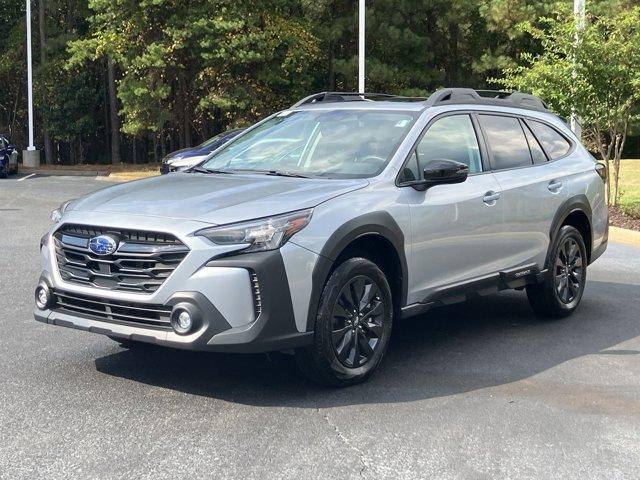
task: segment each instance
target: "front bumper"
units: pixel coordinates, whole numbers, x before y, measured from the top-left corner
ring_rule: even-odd
[[[209,245],[203,248],[197,244],[201,239],[181,237],[191,248],[189,255],[157,291],[149,296],[74,285],[62,280],[57,271],[54,246],[46,238],[42,246],[43,270],[40,282],[46,284],[52,293],[87,299],[89,304],[74,310],[60,302],[42,310],[35,307],[34,316],[36,320],[44,323],[78,329],[120,338],[191,350],[250,353],[286,350],[307,345],[313,340],[311,334],[298,326],[306,324],[306,318],[296,321],[289,283],[300,284],[300,280],[288,278],[281,250],[244,254],[217,250]],[[116,317],[107,316],[102,310],[98,316],[93,304],[104,303],[106,311],[111,311],[109,305],[126,303],[137,313],[146,306],[150,309],[161,308],[170,309],[177,305],[192,305],[200,318],[193,330],[185,335],[178,334],[167,325],[153,326],[127,321],[127,315]],[[311,254],[307,250],[289,243],[282,248],[291,255]]]

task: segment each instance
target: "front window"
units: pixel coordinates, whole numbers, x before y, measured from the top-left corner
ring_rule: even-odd
[[[337,178],[359,178],[375,176],[383,170],[398,146],[411,127],[417,116],[412,112],[354,110],[311,111],[283,112],[271,118],[232,142],[209,158],[202,166],[208,169],[232,171],[268,172]]]

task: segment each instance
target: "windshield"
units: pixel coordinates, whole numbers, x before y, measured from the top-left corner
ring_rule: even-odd
[[[416,113],[410,112],[355,110],[335,110],[331,111],[312,110],[293,112],[283,112],[271,118],[229,144],[210,157],[202,166],[206,169],[290,173],[312,176],[326,176],[332,178],[358,178],[374,176],[381,172],[415,120]]]

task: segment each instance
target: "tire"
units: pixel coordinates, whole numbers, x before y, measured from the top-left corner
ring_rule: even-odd
[[[549,258],[545,278],[542,283],[528,286],[527,291],[528,300],[535,313],[541,317],[554,319],[566,317],[572,314],[579,305],[585,288],[587,272],[587,257],[585,244],[581,234],[574,226],[566,225],[561,228],[555,240],[551,254]]]
[[[331,275],[324,286],[315,320],[313,345],[296,350],[296,360],[301,371],[311,380],[324,385],[343,387],[363,382],[372,375],[380,363],[387,349],[393,323],[393,304],[391,292],[386,277],[376,264],[364,258],[351,258],[339,265]]]

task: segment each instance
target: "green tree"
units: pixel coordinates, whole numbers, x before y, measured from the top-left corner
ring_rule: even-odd
[[[0,0],[0,12],[2,12],[3,24],[0,32],[0,132],[7,134],[16,146],[26,146],[27,141],[26,129],[21,128],[26,118],[26,90],[24,86],[26,82],[26,60],[24,42],[25,35],[24,20],[24,2],[18,2],[14,0]]]
[[[71,57],[70,68],[105,57],[112,58],[121,74],[117,84],[123,119],[122,130],[129,135],[161,135],[160,143],[163,148],[166,142],[165,132],[170,132],[178,145],[190,147],[195,137],[203,138],[213,123],[213,131],[218,132],[229,124],[253,121],[307,92],[314,78],[318,55],[317,41],[311,34],[294,1],[274,0],[252,4],[227,0],[90,0],[89,5],[93,12],[90,36],[69,43]]]
[[[617,205],[619,197],[618,183],[620,160],[631,122],[637,119],[640,100],[640,6],[613,15],[589,16],[577,42],[575,37],[576,23],[572,15],[565,11],[553,18],[545,18],[538,27],[526,22],[520,28],[541,43],[542,49],[540,54],[522,53],[520,66],[505,69],[504,78],[492,80],[508,88],[531,92],[544,98],[553,110],[566,117],[570,116],[573,110],[580,117],[587,140],[607,163],[608,167],[613,166],[613,185],[609,185],[608,198],[613,205]]]
[[[517,29],[517,25],[523,21],[534,21],[541,15],[551,12],[555,0],[532,1],[524,0],[378,0],[367,2],[367,90],[410,95],[425,95],[442,86],[466,86],[478,88],[486,87],[486,76],[498,74],[503,68],[514,66],[518,51],[537,49],[536,41]],[[324,70],[320,85],[329,90],[355,90],[357,82],[357,2],[345,0],[302,0],[302,5],[316,36],[320,39]]]

